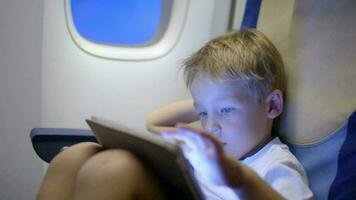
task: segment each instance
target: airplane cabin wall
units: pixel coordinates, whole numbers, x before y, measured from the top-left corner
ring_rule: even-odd
[[[41,64],[43,1],[13,0],[2,0],[0,3],[0,199],[5,200],[18,200],[33,199],[38,188],[43,175],[42,161],[36,155],[32,147],[29,135],[31,128],[39,126],[40,122],[41,94]]]
[[[126,125],[137,130],[145,130],[145,118],[153,110],[161,106],[177,100],[189,98],[189,94],[184,85],[179,65],[185,58],[200,47],[213,36],[221,34],[227,31],[229,22],[230,0],[194,0],[189,3],[185,24],[181,35],[175,47],[167,54],[157,59],[142,61],[133,61],[111,60],[93,56],[82,51],[73,41],[68,31],[65,20],[64,5],[63,1],[45,1],[44,25],[43,34],[42,77],[42,104],[41,125],[47,127],[78,128],[89,129],[83,120],[93,115],[110,119]]]

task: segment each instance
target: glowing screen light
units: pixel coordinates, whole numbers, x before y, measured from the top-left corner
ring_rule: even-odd
[[[118,45],[135,46],[144,45],[150,42],[155,36],[159,28],[162,9],[163,0],[71,0],[71,12],[74,25],[80,35],[90,41],[97,43],[113,45]]]

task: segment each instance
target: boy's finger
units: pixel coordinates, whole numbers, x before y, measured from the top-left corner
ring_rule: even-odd
[[[178,130],[179,129],[190,131],[197,133],[206,138],[207,138],[212,141],[219,151],[221,151],[223,150],[223,146],[220,140],[217,138],[212,134],[206,131],[195,128],[190,126],[186,124],[180,123],[179,122],[176,126]]]
[[[223,153],[223,147],[219,139],[216,138],[212,135],[207,132],[202,131],[198,132],[197,132],[193,129],[183,127],[181,128],[177,128],[177,131],[179,131],[183,134],[192,138],[193,138],[194,141],[200,145],[201,149],[204,149],[209,155],[213,155],[216,153],[220,154]]]
[[[186,131],[180,131],[178,129],[176,133],[170,133],[169,132],[167,136],[164,137],[169,138],[176,140],[177,141],[173,142],[184,148],[188,148],[186,150],[191,151],[189,150],[194,150],[197,152],[204,152],[211,156],[216,154],[217,150],[216,151],[216,146],[210,139],[206,138],[201,135],[194,132]]]
[[[162,136],[164,134],[168,134],[176,132],[176,130],[164,130],[166,131],[162,131],[158,134]]]
[[[191,141],[195,143],[195,145],[200,147],[202,148],[206,147],[206,138],[196,130],[190,129],[189,126],[185,126],[188,128],[181,127],[183,128],[177,128],[175,131],[169,132],[166,133],[169,134],[183,135],[190,139]]]
[[[200,148],[205,149],[209,147],[212,142],[211,143],[210,139],[205,137],[201,134],[191,130],[183,129],[182,132],[183,135],[185,135],[193,140]],[[182,129],[177,129],[180,130]]]
[[[178,146],[185,148],[183,147],[190,149],[196,148],[196,145],[188,138],[186,136],[171,132],[172,133],[168,133],[164,132],[163,134],[162,132],[162,136],[166,139],[174,140],[174,143],[180,145]]]

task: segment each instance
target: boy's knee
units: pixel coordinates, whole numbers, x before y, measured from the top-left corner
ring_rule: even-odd
[[[45,197],[42,199],[49,199],[47,195],[51,196],[55,195],[57,199],[69,199],[73,191],[75,184],[77,175],[83,164],[94,155],[102,150],[102,148],[100,145],[93,143],[81,143],[68,148],[60,153],[51,161],[44,179],[38,194],[38,197]]]
[[[86,191],[95,190],[110,194],[111,193],[123,193],[127,196],[133,196],[136,190],[136,184],[141,180],[142,167],[138,159],[131,153],[127,151],[123,150],[104,150],[94,156],[85,163],[81,168],[78,173],[76,184],[77,191]],[[115,187],[115,191],[111,190]]]
[[[71,169],[80,168],[83,163],[98,152],[102,151],[102,147],[99,145],[95,143],[89,142],[82,142],[84,143],[79,143],[68,148],[67,148],[54,157],[50,163],[50,167],[53,168],[62,168],[60,169],[66,168]]]
[[[109,149],[111,150],[106,150],[99,153],[94,156],[85,163],[82,167],[79,173],[79,178],[92,178],[96,179],[98,178],[105,179],[106,177],[112,179],[112,180],[116,178],[119,179],[127,177],[130,178],[134,178],[134,176],[140,173],[143,168],[138,158],[133,154],[127,151],[123,150],[113,149]]]
[[[101,193],[114,194],[120,197],[124,196],[131,197],[135,196],[141,199],[147,199],[147,195],[151,199],[162,199],[163,194],[157,181],[146,167],[137,156],[130,152],[125,150],[113,149],[105,150],[95,155],[84,164],[80,170],[77,177],[76,187],[77,191],[88,191],[95,190],[96,192],[101,191]]]

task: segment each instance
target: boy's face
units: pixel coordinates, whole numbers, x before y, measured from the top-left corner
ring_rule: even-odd
[[[212,81],[206,78],[202,78],[198,77],[193,81],[190,89],[194,100],[194,105],[197,112],[199,114],[202,125],[205,130],[215,135],[222,143],[225,151],[237,159],[239,159],[253,150],[257,146],[269,138],[272,124],[272,119],[268,118],[267,113],[267,105],[264,101],[258,105],[253,97],[249,95],[246,87],[242,81],[230,80]]]

